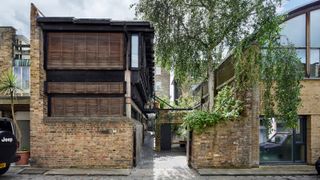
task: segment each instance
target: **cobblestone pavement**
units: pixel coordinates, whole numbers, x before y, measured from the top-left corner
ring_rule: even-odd
[[[34,175],[25,175],[19,174],[19,168],[13,167],[9,172],[4,175],[0,177],[0,180],[4,179],[15,180],[43,180],[41,179],[52,180],[68,179],[73,180],[90,180],[111,179],[120,180],[135,179],[139,180],[148,179],[169,179],[167,180],[175,179],[180,180],[184,179],[205,180],[209,179],[226,180],[293,180],[320,180],[320,175],[319,177],[315,176],[210,176],[208,177],[200,176],[195,170],[188,168],[186,159],[185,152],[179,150],[167,152],[154,152],[151,147],[153,147],[153,137],[148,134],[145,139],[145,143],[143,148],[142,159],[139,163],[136,168],[132,170],[130,176],[68,176]]]

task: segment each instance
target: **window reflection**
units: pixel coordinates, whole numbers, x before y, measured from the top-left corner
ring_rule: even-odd
[[[315,47],[320,48],[320,16],[320,10],[310,11],[310,42],[311,47]]]
[[[134,68],[138,68],[139,66],[139,58],[138,60],[139,53],[138,55],[139,49],[139,36],[137,35],[132,35],[131,38],[131,67]]]
[[[320,49],[311,49],[310,54],[310,77],[320,77],[319,74],[319,70],[320,54]]]
[[[306,70],[306,49],[296,49],[296,51],[297,55],[300,60],[302,64],[303,71],[305,72]]]
[[[306,22],[306,15],[305,14],[298,16],[287,21],[283,24],[282,25],[282,30],[280,34],[281,34],[281,40],[280,40],[282,44],[288,44],[288,39],[290,43],[291,43],[296,47],[305,47],[306,45],[306,36],[305,38],[306,30],[305,26]]]

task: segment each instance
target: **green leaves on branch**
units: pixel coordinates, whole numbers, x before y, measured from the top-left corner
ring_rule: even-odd
[[[276,16],[276,9],[281,4],[281,0],[237,0],[235,1],[227,0],[150,0],[140,0],[134,6],[137,14],[140,19],[148,20],[152,22],[155,28],[155,48],[156,60],[164,67],[170,69],[174,67],[175,78],[180,81],[184,81],[190,78],[206,78],[208,71],[213,70],[222,60],[221,54],[228,48],[232,49],[238,46],[242,41],[245,38],[254,31],[258,29],[264,28],[264,24],[270,24]]]
[[[218,94],[216,100],[215,106],[213,112],[201,111],[194,111],[190,113],[189,113],[184,117],[184,121],[183,126],[188,127],[188,128],[193,130],[198,133],[201,133],[205,128],[213,126],[219,123],[224,122],[228,120],[233,120],[237,119],[240,115],[241,111],[243,110],[242,103],[241,101],[236,99],[235,94],[235,90],[229,86],[225,86]]]

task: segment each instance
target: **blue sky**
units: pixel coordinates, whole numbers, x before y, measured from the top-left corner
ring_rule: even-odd
[[[281,7],[282,12],[286,12],[294,9],[303,5],[313,2],[317,1],[319,0],[288,0],[288,1],[284,3],[282,9]]]
[[[130,5],[137,2],[139,0],[1,0],[0,13],[0,26],[12,26],[16,28],[18,34],[22,34],[28,37],[29,35],[29,13],[30,3],[32,2],[47,16],[62,16],[85,17],[93,17],[108,18],[126,20],[131,20],[135,17],[134,14],[134,10],[129,8]],[[279,9],[282,13],[300,6],[317,0],[289,0]]]

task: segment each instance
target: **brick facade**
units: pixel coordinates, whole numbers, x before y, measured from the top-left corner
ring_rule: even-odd
[[[206,129],[203,133],[199,134],[193,133],[192,137],[191,152],[191,165],[195,168],[228,168],[232,167],[239,168],[247,168],[259,166],[259,123],[258,119],[259,115],[259,95],[258,90],[253,90],[255,91],[247,92],[245,100],[245,110],[242,117],[238,120],[228,121],[225,123]]]
[[[13,43],[15,38],[16,32],[16,30],[12,27],[0,27],[0,65],[1,63],[0,69],[0,73],[1,73],[6,70],[11,68],[12,67],[13,55]]]
[[[31,158],[34,166],[41,167],[57,167],[55,168],[72,167],[86,168],[95,167],[118,168],[130,168],[133,166],[134,150],[134,130],[136,127],[141,135],[141,123],[125,116],[93,118],[53,117],[48,117],[47,112],[47,97],[44,91],[44,84],[46,76],[43,64],[44,63],[43,46],[43,37],[41,29],[37,24],[36,19],[40,14],[36,7],[32,4],[31,11],[31,57],[32,61],[31,66],[31,95],[30,114],[31,118],[30,123],[31,135],[30,139],[31,143]],[[141,138],[136,140],[141,144]],[[137,147],[136,151],[140,151]]]

